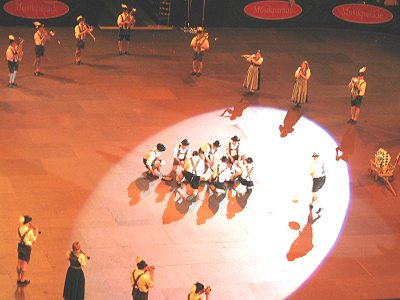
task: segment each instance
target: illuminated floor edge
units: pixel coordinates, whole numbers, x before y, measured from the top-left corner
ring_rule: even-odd
[[[93,261],[86,271],[91,278],[97,278],[89,283],[99,289],[124,281],[135,256],[143,256],[157,267],[156,277],[157,283],[152,294],[162,290],[186,287],[196,280],[206,281],[214,287],[213,293],[217,299],[226,299],[229,290],[247,299],[240,285],[233,289],[229,284],[262,282],[271,286],[265,296],[283,299],[296,289],[310,275],[329,252],[341,229],[349,201],[349,178],[346,164],[335,159],[336,144],[329,134],[312,122],[303,117],[294,126],[294,132],[284,138],[280,137],[279,127],[285,118],[285,111],[269,108],[249,107],[240,119],[234,121],[219,116],[217,111],[190,118],[150,137],[115,165],[100,183],[76,222],[75,227],[90,251],[99,256],[109,253],[119,253],[114,264],[126,272],[114,272],[109,270],[110,264],[98,264]],[[194,149],[203,142],[218,139],[224,144],[234,135],[240,136],[242,152],[254,158],[256,168],[252,175],[256,185],[246,202],[240,202],[231,193],[223,201],[205,193],[205,188],[200,194],[200,200],[191,205],[177,201],[173,186],[159,180],[149,181],[140,176],[143,170],[140,154],[158,142],[163,142],[167,147],[165,172],[169,171],[174,142],[187,137]],[[319,198],[324,209],[321,219],[314,213],[309,220],[308,207],[311,197],[309,167],[312,152],[319,152],[326,162],[328,178]],[[88,221],[97,217],[104,219],[110,218],[116,225],[99,228],[86,227]],[[222,268],[224,276],[220,277],[213,271],[205,278],[197,278],[194,269]],[[99,244],[98,234],[106,234],[108,240]],[[168,280],[171,267],[176,275],[174,281]],[[299,223],[300,231],[289,227],[290,223]],[[121,287],[121,295],[129,293],[129,286]],[[207,124],[207,131],[195,127],[196,124]],[[245,265],[249,271],[236,276]],[[193,128],[190,133],[181,134],[187,128]],[[177,298],[184,296],[170,292]],[[99,287],[101,282],[107,283]]]

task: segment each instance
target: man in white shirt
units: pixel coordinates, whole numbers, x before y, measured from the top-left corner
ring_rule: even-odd
[[[231,162],[232,163],[239,160],[240,156],[239,148],[240,146],[240,138],[236,135],[232,137],[230,142],[227,144],[226,149],[226,154],[229,159]]]
[[[17,275],[17,284],[22,286],[27,285],[31,282],[25,279],[26,268],[30,260],[31,252],[31,248],[33,244],[36,240],[37,236],[40,232],[31,224],[32,218],[29,216],[21,216],[19,219],[19,225],[18,229],[19,241],[17,250],[18,252]]]
[[[93,28],[85,23],[85,18],[82,16],[78,16],[77,19],[78,24],[76,25],[74,30],[76,39],[77,39],[75,57],[75,64],[80,66],[81,62],[81,56],[82,52],[85,47],[85,43],[84,41],[86,37],[86,33],[87,34],[91,35],[92,38],[95,42],[95,39],[91,32],[93,31]]]
[[[222,193],[226,194],[227,190],[227,187],[225,183],[226,182],[231,180],[231,165],[229,159],[225,156],[224,155],[221,159],[220,163],[214,168],[214,172],[212,176],[211,183],[212,183],[211,188],[213,191],[217,191],[217,196]]]
[[[212,169],[214,164],[218,164],[219,161],[223,155],[223,154],[220,149],[221,145],[219,141],[217,140],[216,139],[213,143],[209,142],[207,143],[203,143],[201,146],[201,150],[203,150],[205,157],[205,159],[209,168]]]
[[[248,189],[252,189],[253,185],[254,185],[251,176],[252,173],[254,168],[253,163],[253,159],[250,157],[248,157],[243,160],[243,163],[241,163],[240,167],[235,174],[235,177],[238,178],[239,183],[235,188],[236,192],[239,197],[243,195]]]
[[[144,164],[147,169],[147,175],[150,176],[158,176],[157,174],[161,172],[160,167],[164,164],[165,164],[163,160],[160,158],[161,154],[162,151],[163,153],[166,149],[164,145],[160,143],[158,143],[156,147],[151,149],[144,154],[143,161]]]
[[[190,158],[192,153],[189,141],[187,139],[183,139],[181,142],[174,147],[173,156],[173,166],[171,171],[168,175],[163,177],[163,180],[168,181],[172,181],[174,177],[178,175],[182,171],[184,167],[184,163],[186,158]]]
[[[324,162],[319,159],[319,157],[318,153],[313,153],[312,158],[313,156],[313,160],[311,163],[310,170],[310,174],[312,178],[313,182],[312,191],[313,195],[312,200],[310,204],[310,210],[312,210],[314,206],[314,203],[318,201],[318,191],[324,186],[326,178]],[[323,207],[320,207],[317,211],[316,213],[318,214],[322,211]]]
[[[351,117],[348,121],[348,123],[352,124],[356,124],[357,122],[363,97],[365,95],[366,87],[366,82],[364,78],[364,75],[366,71],[366,67],[364,67],[359,70],[357,77],[353,77],[350,81],[348,85],[351,91]]]

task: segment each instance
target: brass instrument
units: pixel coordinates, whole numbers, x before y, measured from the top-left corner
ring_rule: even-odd
[[[40,235],[41,233],[41,231],[30,222],[29,221],[29,225],[28,226]]]
[[[133,29],[134,25],[135,27],[136,20],[134,16],[134,13],[136,13],[136,8],[132,8],[132,10],[128,13],[129,19],[129,27],[127,28],[132,29]]]
[[[43,27],[44,43],[47,41],[51,41],[49,40],[56,35],[56,32],[52,30],[48,31],[45,27]],[[57,39],[58,46],[59,45],[61,44],[61,41]]]
[[[24,39],[21,37],[19,37],[19,45],[18,43],[16,47],[17,53],[17,60],[18,62],[22,61],[23,57],[23,45]]]
[[[254,57],[254,55],[246,54],[240,56],[246,59],[248,59]]]
[[[84,252],[84,251],[80,249],[80,251],[84,256],[85,254],[85,257],[89,260],[92,258]]]
[[[94,29],[94,27],[89,25],[85,22],[84,21],[84,25],[86,29],[82,32],[85,33],[86,33],[90,35],[94,42],[96,41],[96,39],[94,35],[92,33]]]

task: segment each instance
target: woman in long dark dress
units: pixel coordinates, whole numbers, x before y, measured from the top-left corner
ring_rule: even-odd
[[[307,61],[303,61],[300,67],[296,70],[295,75],[295,82],[293,90],[291,99],[294,104],[298,107],[308,102],[308,81],[311,75],[309,64]]]
[[[81,247],[79,241],[75,241],[72,245],[72,251],[67,251],[67,257],[70,263],[66,276],[63,294],[64,300],[83,300],[85,293],[85,279],[82,267],[86,265],[86,255],[82,252]]]

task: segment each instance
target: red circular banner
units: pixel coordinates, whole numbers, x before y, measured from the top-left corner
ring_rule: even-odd
[[[56,18],[67,14],[69,10],[69,6],[62,2],[54,0],[13,0],[6,3],[3,8],[8,14],[19,17],[29,19],[43,19]]]
[[[342,20],[353,23],[368,24],[379,24],[388,22],[393,19],[393,14],[388,10],[384,8],[372,5],[366,4],[342,4],[344,5],[339,5],[333,8],[332,14],[336,17]]]
[[[296,4],[290,5],[289,1],[260,1],[256,2],[252,2],[244,7],[244,11],[248,16],[259,19],[266,20],[282,20],[294,18],[302,13],[302,9],[300,5]]]

